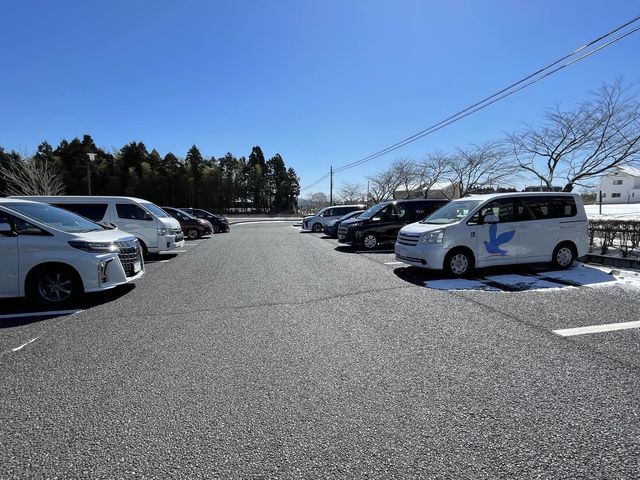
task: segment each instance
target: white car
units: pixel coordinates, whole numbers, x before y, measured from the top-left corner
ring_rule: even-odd
[[[475,268],[511,264],[549,262],[560,268],[568,268],[575,259],[585,255],[588,251],[587,219],[580,195],[572,193],[511,193],[470,196],[450,202],[422,221],[408,225],[400,230],[395,246],[396,258],[406,264],[422,268],[444,270],[455,276],[465,275]]]
[[[51,305],[61,305],[67,303],[83,292],[97,292],[135,281],[145,273],[140,245],[134,236],[117,230],[107,230],[102,226],[73,213],[47,204],[14,199],[0,198],[0,297],[17,297],[28,296],[41,303]]]
[[[341,205],[339,206],[325,207],[313,215],[304,217],[302,224],[302,229],[304,230],[316,232],[321,232],[326,224],[330,221],[338,219],[347,214],[357,210],[366,210],[366,205]]]
[[[144,253],[156,253],[173,250],[184,246],[184,236],[178,221],[170,216],[163,209],[148,201],[132,197],[102,196],[22,196],[13,198],[17,198],[46,203],[71,211],[105,226],[115,226],[119,229],[135,236],[140,243]]]

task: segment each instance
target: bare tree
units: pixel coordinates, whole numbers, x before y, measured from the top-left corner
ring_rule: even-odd
[[[398,184],[398,186],[403,186],[405,190],[406,198],[409,198],[411,190],[420,186],[415,184],[418,182],[420,176],[418,166],[414,160],[402,157],[393,162],[390,169]]]
[[[447,178],[451,172],[451,164],[453,160],[451,156],[443,153],[435,153],[431,154],[428,154],[423,161],[418,164],[418,173],[421,185],[424,191],[424,197],[427,198],[431,188],[441,180]],[[446,193],[443,189],[443,194],[446,195]]]
[[[314,193],[310,196],[310,200],[312,208],[317,209],[322,208],[329,205],[329,198],[325,193],[321,192],[316,192],[318,193]]]
[[[392,198],[393,194],[401,183],[398,179],[394,170],[391,168],[370,177],[366,177],[370,180],[370,198],[372,202],[377,203]]]
[[[8,195],[56,195],[64,193],[64,184],[61,177],[53,163],[46,159],[40,160],[31,157],[23,160],[17,160],[7,165],[0,165],[0,176],[4,177],[6,185],[4,194]]]
[[[338,192],[343,202],[349,204],[356,202],[362,202],[366,194],[365,187],[359,183],[355,183],[343,182]]]
[[[564,182],[563,191],[572,191],[575,185],[586,186],[589,181],[613,168],[637,163],[640,159],[640,103],[618,79],[612,86],[604,85],[598,90],[591,93],[591,98],[583,102],[575,110],[563,111],[557,103],[545,113],[546,124],[542,127],[528,126],[524,131],[509,135],[508,142],[513,156],[519,168],[534,175],[550,189],[558,178]]]
[[[469,148],[458,148],[449,163],[450,171],[447,176],[461,198],[475,190],[494,186],[511,179],[514,175],[514,166],[509,160],[506,152],[496,143],[486,143],[479,145],[475,145]]]

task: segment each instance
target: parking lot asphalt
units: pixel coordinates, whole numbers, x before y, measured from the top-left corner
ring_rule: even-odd
[[[147,262],[145,277],[134,287],[89,297],[62,316],[29,318],[29,304],[15,301],[0,303],[6,317],[0,318],[0,478],[591,478],[640,478],[640,464],[639,328],[565,337],[553,333],[559,329],[639,320],[640,290],[618,283],[527,291],[441,290],[424,284],[443,277],[398,265],[391,251],[357,253],[319,235],[301,232],[288,223],[235,225],[231,232],[188,244],[178,255]],[[478,271],[479,280],[511,273],[503,270]],[[517,268],[519,274],[537,276],[545,270]]]

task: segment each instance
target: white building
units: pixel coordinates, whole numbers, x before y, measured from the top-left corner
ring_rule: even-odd
[[[600,186],[600,190],[602,193],[602,204],[608,204],[633,203],[640,203],[640,168],[625,166],[614,168],[608,175],[601,177]]]
[[[430,187],[428,193],[426,186],[422,184],[409,185],[409,190],[407,195],[407,190],[404,185],[399,186],[395,191],[393,195],[393,199],[413,199],[418,198],[441,199],[452,199],[460,197],[458,196],[457,189],[452,182],[439,182],[434,184]]]

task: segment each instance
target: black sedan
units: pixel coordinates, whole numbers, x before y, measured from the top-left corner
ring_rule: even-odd
[[[338,219],[330,221],[323,227],[323,233],[328,236],[332,238],[337,238],[338,229],[342,221],[350,219],[357,218],[360,214],[364,212],[364,210],[357,210],[347,214],[343,216]]]
[[[213,233],[228,232],[230,229],[228,220],[224,217],[219,215],[214,214],[205,210],[196,208],[182,208],[180,209],[200,219],[203,219],[208,221],[212,224],[213,228]]]

